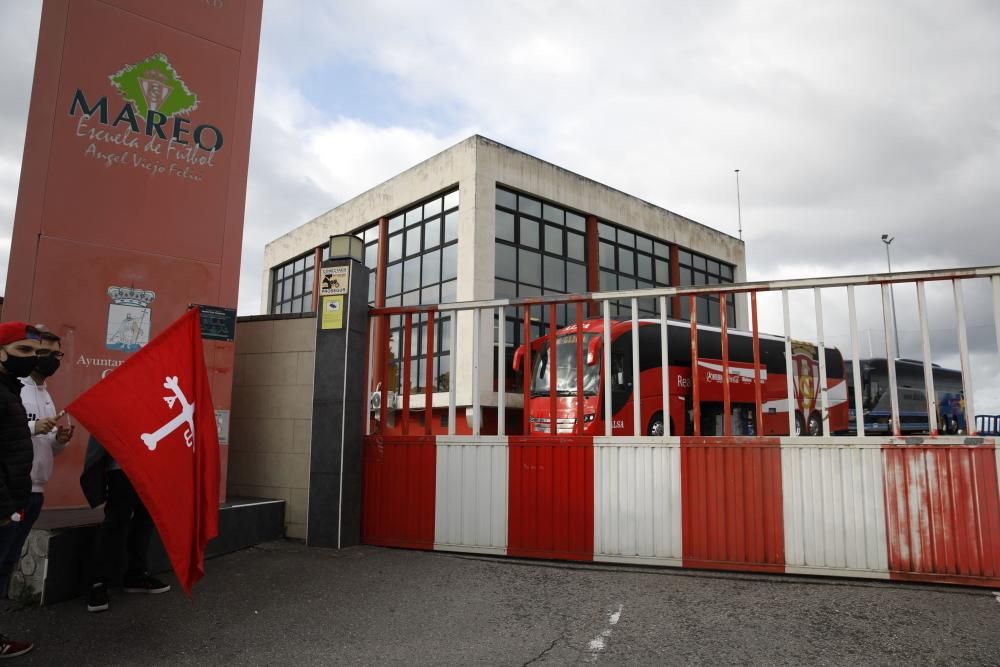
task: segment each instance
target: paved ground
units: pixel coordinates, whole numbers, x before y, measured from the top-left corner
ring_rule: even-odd
[[[37,650],[12,664],[80,665],[285,664],[489,664],[510,665],[579,663],[632,664],[1000,664],[1000,605],[990,591],[595,566],[578,566],[360,547],[343,551],[311,550],[293,542],[275,542],[211,561],[192,602],[176,591],[160,596],[114,596],[110,612],[88,615],[80,601],[0,615],[0,631],[38,641]]]

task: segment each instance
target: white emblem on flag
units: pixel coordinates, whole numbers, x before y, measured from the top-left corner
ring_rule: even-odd
[[[195,430],[194,419],[195,405],[188,402],[179,385],[177,377],[166,377],[163,387],[173,392],[173,396],[164,396],[163,399],[171,409],[178,400],[181,406],[181,412],[153,433],[143,433],[140,438],[150,451],[154,451],[160,441],[185,424],[184,437],[187,447],[193,448]]]

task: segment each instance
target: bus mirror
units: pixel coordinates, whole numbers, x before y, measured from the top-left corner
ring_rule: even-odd
[[[514,353],[512,364],[513,369],[515,372],[520,371],[523,357],[524,355],[525,346],[523,345],[517,348]]]
[[[588,342],[588,346],[586,358],[586,365],[593,365],[597,364],[600,358],[598,351],[601,348],[602,340],[601,336],[595,336]]]

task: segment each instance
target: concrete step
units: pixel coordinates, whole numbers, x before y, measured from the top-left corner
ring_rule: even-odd
[[[11,578],[9,597],[25,605],[50,605],[82,595],[86,585],[86,570],[97,528],[103,519],[103,508],[44,510],[30,533],[22,552],[22,557]],[[206,550],[206,558],[217,556],[283,537],[285,500],[253,498],[231,498],[219,508],[219,536],[209,543]],[[150,548],[149,561],[150,572],[166,572],[171,568],[158,536],[154,535]]]

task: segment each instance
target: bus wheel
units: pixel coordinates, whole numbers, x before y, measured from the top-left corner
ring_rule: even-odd
[[[811,436],[817,436],[822,435],[822,423],[820,415],[815,412],[810,415],[808,423],[808,434]]]
[[[652,418],[647,428],[647,436],[663,436],[665,433],[664,421],[662,413],[656,413]]]
[[[795,417],[795,429],[794,436],[802,436],[805,426],[803,417],[801,413],[796,412]]]

